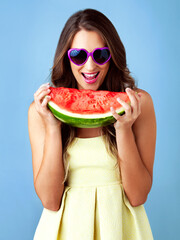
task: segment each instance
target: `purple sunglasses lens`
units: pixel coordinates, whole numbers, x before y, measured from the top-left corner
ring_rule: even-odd
[[[71,61],[75,64],[78,65],[82,65],[86,62],[88,58],[91,53],[89,53],[84,49],[70,49],[68,52],[68,56]],[[105,63],[109,60],[111,56],[110,57],[110,52],[108,48],[103,48],[101,49],[95,49],[92,53],[92,55],[93,59],[96,63],[101,65]]]
[[[69,54],[70,60],[77,65],[81,65],[82,64],[86,61],[87,57],[87,53],[83,50],[80,50],[72,49]]]
[[[98,49],[94,51],[93,56],[94,61],[99,64],[103,64],[107,62],[108,59],[109,61],[110,53],[108,49]]]

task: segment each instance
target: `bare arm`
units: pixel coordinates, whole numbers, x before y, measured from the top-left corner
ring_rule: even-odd
[[[144,91],[140,90],[138,91],[141,92],[141,99],[134,92],[128,93],[131,101],[131,107],[125,105],[127,112],[116,125],[116,136],[119,159],[119,163],[120,167],[123,186],[126,194],[132,206],[137,206],[142,204],[146,201],[147,197],[152,185],[153,173],[153,167],[155,151],[156,131],[156,123],[154,109],[152,100],[149,94]],[[136,114],[132,115],[132,107],[135,113]],[[119,117],[116,115],[117,119]]]
[[[34,184],[36,192],[42,203],[45,208],[55,211],[59,209],[64,188],[64,184],[62,183],[64,178],[64,169],[62,157],[62,150],[61,125],[59,121],[55,119],[47,108],[47,100],[44,101],[44,109],[40,110],[43,96],[47,95],[47,89],[43,89],[41,86],[41,91],[35,96],[36,102],[34,102],[30,105],[28,113],[28,124],[29,134],[32,152],[33,173],[34,177]],[[35,106],[36,103],[38,106]]]

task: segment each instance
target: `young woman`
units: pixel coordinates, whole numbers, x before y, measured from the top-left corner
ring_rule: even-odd
[[[116,100],[125,108],[125,115],[119,116],[112,107],[111,112],[116,120],[115,124],[104,127],[87,129],[70,127],[56,119],[47,107],[50,97],[45,96],[50,93],[49,84],[43,84],[34,95],[34,101],[30,106],[28,114],[28,124],[32,154],[34,181],[35,190],[44,207],[34,238],[36,240],[121,240],[149,240],[153,239],[149,223],[143,206],[151,189],[153,176],[153,165],[155,152],[156,130],[156,123],[152,97],[145,91],[137,88],[133,79],[127,67],[125,49],[114,27],[107,17],[94,9],[86,9],[72,15],[65,25],[57,45],[51,77],[52,85],[56,87],[64,87],[81,89],[106,90],[120,92],[126,91],[131,101],[131,106],[119,99]]]

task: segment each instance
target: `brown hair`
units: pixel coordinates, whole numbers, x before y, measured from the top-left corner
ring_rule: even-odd
[[[79,11],[74,14],[69,18],[64,27],[60,36],[55,55],[54,60],[54,64],[52,68],[51,79],[52,82],[55,87],[60,87],[77,88],[76,80],[72,72],[67,54],[67,52],[70,47],[74,37],[77,32],[83,29],[90,31],[95,31],[99,33],[102,37],[106,43],[110,50],[111,56],[109,69],[107,74],[99,90],[106,90],[118,92],[124,92],[126,87],[134,89],[136,88],[134,79],[130,76],[130,72],[127,66],[126,59],[126,54],[125,49],[121,40],[115,28],[109,19],[105,15],[98,11],[93,9],[84,9],[86,10]],[[62,124],[62,137],[63,143],[64,163],[66,171],[65,179],[66,179],[68,170],[68,158],[67,149],[73,141],[75,134],[76,129],[66,124]],[[110,126],[103,127],[102,131],[108,152],[118,157],[117,151],[115,134],[115,130],[113,125],[108,125]]]

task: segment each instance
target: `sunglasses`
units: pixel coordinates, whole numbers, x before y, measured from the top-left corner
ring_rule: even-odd
[[[92,57],[93,61],[97,64],[102,65],[109,61],[111,57],[111,55],[108,47],[104,47],[102,48],[97,48],[92,51],[93,52],[88,52],[88,51],[84,49],[80,49],[74,48],[68,50],[68,58],[76,65],[80,66],[84,64],[85,64],[89,57],[90,56]]]

